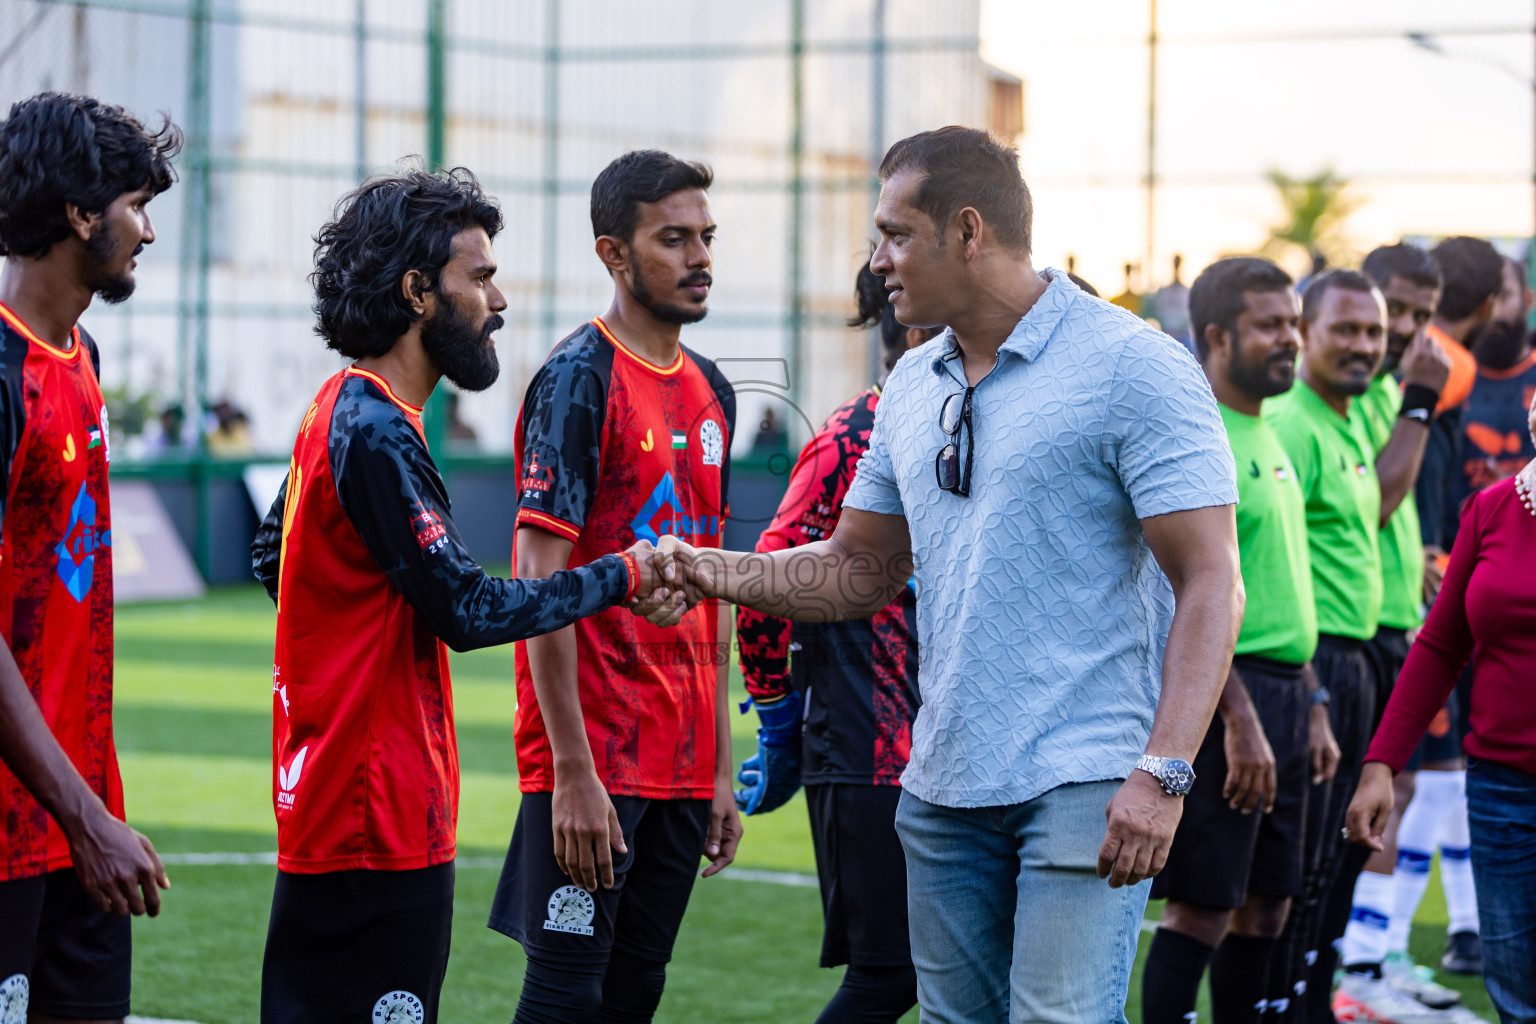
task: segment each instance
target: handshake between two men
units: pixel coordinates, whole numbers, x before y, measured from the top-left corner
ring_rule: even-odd
[[[871,616],[890,603],[911,576],[912,562],[905,529],[900,530],[901,536],[888,538],[884,551],[876,548],[852,549],[835,538],[812,545],[770,553],[737,552],[696,548],[672,535],[662,536],[655,545],[641,539],[626,552],[634,558],[640,577],[627,607],[656,626],[671,627],[703,599],[720,599],[779,618],[810,622],[826,622]]]

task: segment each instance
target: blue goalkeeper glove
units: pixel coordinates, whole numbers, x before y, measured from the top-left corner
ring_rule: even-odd
[[[801,743],[802,695],[792,691],[787,697],[768,705],[757,705],[760,722],[757,753],[743,763],[736,778],[745,788],[736,791],[735,798],[741,814],[750,815],[772,811],[786,803],[800,788],[802,751]]]

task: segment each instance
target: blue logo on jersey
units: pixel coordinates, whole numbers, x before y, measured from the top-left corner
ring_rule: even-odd
[[[696,536],[717,537],[720,527],[719,516],[690,516],[680,503],[672,476],[669,471],[663,477],[631,525],[637,539],[643,539],[655,544],[663,534],[671,534],[683,537]]]
[[[96,553],[111,546],[110,530],[97,531],[96,527],[97,505],[83,483],[73,505],[64,540],[57,545],[58,563],[57,572],[66,589],[77,602],[82,602],[92,586]]]

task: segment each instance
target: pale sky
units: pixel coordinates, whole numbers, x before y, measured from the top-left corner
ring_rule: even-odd
[[[1529,236],[1533,229],[1533,45],[1531,0],[1240,0],[1160,0],[1155,284],[1166,283],[1173,252],[1185,255],[1184,282],[1219,255],[1253,250],[1281,218],[1274,190],[1260,176],[1272,166],[1298,176],[1329,166],[1356,183],[1351,191],[1365,203],[1349,222],[1349,235],[1359,251],[1409,235]],[[1025,132],[1020,141],[1023,170],[1035,197],[1035,264],[1065,267],[1068,254],[1076,254],[1078,270],[1108,296],[1121,290],[1123,262],[1143,262],[1145,231],[1144,173],[1147,129],[1147,36],[1149,0],[982,0],[983,56],[1025,80]],[[1408,31],[1429,33],[1447,56],[1427,52],[1406,38]],[[1348,34],[1344,39],[1295,38]]]

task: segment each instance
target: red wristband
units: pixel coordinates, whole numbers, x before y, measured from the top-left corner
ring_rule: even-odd
[[[628,573],[628,585],[623,599],[626,603],[634,598],[638,590],[640,579],[638,565],[634,555],[627,551],[619,553]]]

